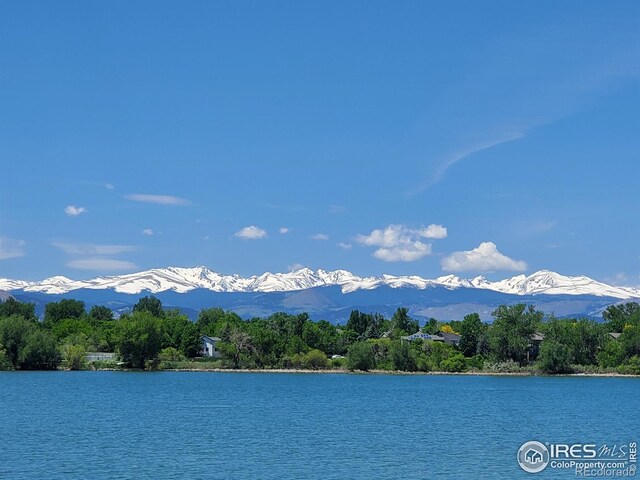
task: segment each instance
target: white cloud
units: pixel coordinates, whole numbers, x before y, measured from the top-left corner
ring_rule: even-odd
[[[444,271],[452,272],[471,271],[480,272],[503,271],[525,271],[528,264],[524,261],[511,259],[498,251],[496,245],[492,242],[483,242],[478,247],[468,251],[462,251],[454,252],[442,259],[441,266]]]
[[[122,253],[134,251],[136,247],[129,245],[119,245],[97,244],[78,244],[54,242],[52,245],[70,255],[116,255]]]
[[[426,227],[414,228],[409,228],[405,226],[396,224],[392,224],[383,229],[379,229],[373,230],[369,235],[358,235],[355,240],[361,244],[368,246],[374,246],[379,247],[372,255],[381,260],[390,262],[395,261],[400,261],[409,262],[418,260],[431,253],[431,244],[422,242],[422,239],[439,239],[446,238],[447,234],[447,229],[441,225],[437,225],[433,224]]]
[[[0,237],[0,260],[21,257],[25,255],[25,251],[24,248],[26,245],[25,241],[4,237]]]
[[[253,240],[265,238],[267,236],[267,232],[263,229],[259,227],[251,225],[253,226],[248,226],[243,228],[234,234],[235,236],[243,239],[249,239]]]
[[[290,229],[286,227],[282,227],[279,229],[279,233],[282,234],[286,234],[290,232]]]
[[[345,250],[349,250],[352,248],[352,244],[343,242],[339,242],[337,245],[341,248]]]
[[[312,240],[321,241],[326,241],[330,239],[329,235],[322,233],[317,233],[312,235],[311,235],[308,237]]]
[[[64,210],[65,213],[69,216],[75,217],[87,212],[87,209],[84,207],[77,207],[73,205],[68,205]]]
[[[289,264],[287,268],[289,272],[292,272],[305,268],[305,265],[298,263],[294,263],[290,265]]]
[[[447,228],[441,225],[432,224],[427,227],[420,230],[420,236],[425,238],[436,239],[443,239],[447,237],[448,233]]]
[[[142,231],[142,234],[149,236],[153,236],[154,234],[154,233],[153,229],[149,228],[147,228]]]
[[[99,258],[90,258],[71,260],[66,265],[70,268],[85,270],[115,271],[131,270],[137,268],[136,265],[128,261],[97,257]]]
[[[142,194],[131,194],[124,197],[125,199],[138,202],[158,204],[161,205],[180,206],[184,206],[192,204],[190,200],[170,195]]]
[[[427,244],[417,241],[410,244],[405,244],[390,248],[383,247],[378,249],[374,252],[373,256],[381,260],[388,262],[397,262],[395,261],[412,262],[418,260],[430,254],[431,254],[431,244]]]
[[[114,190],[115,188],[115,186],[111,183],[106,183],[105,182],[104,187],[109,190]]]

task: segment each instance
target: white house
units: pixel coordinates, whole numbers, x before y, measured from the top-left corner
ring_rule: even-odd
[[[220,353],[217,348],[217,344],[222,340],[217,337],[202,336],[202,355],[206,357],[212,357],[216,358],[220,357]]]
[[[410,335],[401,337],[402,340],[411,341],[417,340],[417,339],[437,341],[443,341],[445,340],[442,336],[429,334],[420,331]]]

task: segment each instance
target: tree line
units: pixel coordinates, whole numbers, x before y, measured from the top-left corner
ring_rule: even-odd
[[[82,301],[66,299],[46,304],[43,321],[36,318],[34,305],[9,298],[0,304],[0,369],[44,370],[60,368],[77,369],[88,368],[86,352],[116,352],[117,365],[97,361],[94,367],[114,366],[141,369],[203,367],[235,368],[264,369],[281,368],[424,371],[462,372],[467,371],[540,371],[548,373],[614,371],[640,375],[640,305],[634,302],[610,306],[603,312],[603,323],[587,319],[557,319],[525,304],[499,306],[492,312],[493,323],[484,323],[476,312],[460,320],[444,322],[431,318],[422,326],[401,306],[390,319],[375,313],[352,311],[345,323],[336,325],[324,320],[314,321],[306,314],[276,313],[267,317],[244,320],[235,313],[218,308],[202,309],[195,323],[175,309],[165,309],[156,297],[143,297],[131,310],[117,318],[106,306],[94,306],[87,311]],[[221,338],[218,347],[221,359],[200,359],[203,335]],[[406,340],[402,338],[420,331],[429,334],[457,334],[458,345],[427,339]]]

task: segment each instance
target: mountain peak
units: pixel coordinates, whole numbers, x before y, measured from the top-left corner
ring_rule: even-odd
[[[416,276],[397,276],[386,274],[375,277],[360,277],[346,270],[327,271],[320,269],[314,271],[305,267],[286,273],[265,272],[259,275],[246,278],[238,275],[221,275],[204,266],[190,268],[178,267],[159,268],[117,276],[97,277],[91,280],[75,281],[63,276],[54,276],[38,282],[27,282],[0,278],[0,290],[19,290],[49,293],[66,293],[79,289],[111,289],[121,293],[138,294],[144,291],[155,293],[170,290],[181,293],[196,289],[203,289],[219,292],[273,292],[296,291],[325,286],[339,286],[344,293],[360,290],[369,290],[381,287],[422,289],[440,287],[449,289],[474,288],[489,290],[515,295],[557,294],[574,295],[591,295],[623,299],[640,298],[640,289],[611,286],[583,276],[565,276],[549,270],[540,270],[528,276],[522,274],[502,280],[492,282],[481,276],[468,280],[452,275],[447,275],[431,280]]]

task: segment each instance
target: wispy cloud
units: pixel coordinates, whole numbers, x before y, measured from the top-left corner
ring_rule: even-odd
[[[263,208],[288,211],[293,212],[298,212],[305,211],[309,210],[309,207],[303,205],[293,204],[288,205],[286,204],[280,204],[274,203],[265,202],[257,204],[258,207]]]
[[[343,242],[339,242],[338,244],[337,242],[337,246],[345,250],[349,250],[352,248],[352,244],[350,243]]]
[[[492,40],[475,46],[469,62],[458,65],[465,71],[444,88],[422,113],[411,130],[406,157],[417,167],[416,172],[423,180],[416,184],[410,184],[406,195],[412,196],[422,192],[444,180],[453,166],[461,162],[489,158],[479,153],[525,138],[540,127],[552,125],[600,102],[602,98],[638,79],[640,75],[640,35],[631,27],[630,19],[617,19],[624,26],[616,32],[608,17],[587,20],[579,14],[570,22],[565,20],[545,21],[544,27],[509,31],[494,36]],[[544,46],[554,45],[551,55]]]
[[[108,190],[114,190],[115,188],[115,187],[112,183],[108,183],[108,182],[104,184],[104,187]]]
[[[69,268],[86,270],[105,271],[122,271],[135,269],[136,265],[134,263],[113,257],[120,254],[135,251],[136,247],[129,245],[103,244],[70,243],[62,242],[55,242],[51,245],[59,249],[71,257],[66,264]]]
[[[66,264],[69,268],[85,270],[106,271],[124,271],[136,269],[137,267],[134,263],[127,261],[115,259],[95,257],[97,258],[91,258],[77,259],[69,261]]]
[[[528,237],[543,234],[550,231],[556,227],[557,223],[556,221],[540,220],[532,220],[525,222],[520,222],[515,225],[516,234],[522,237]]]
[[[337,205],[333,204],[329,206],[328,212],[331,214],[341,214],[347,212],[347,208],[341,205]]]
[[[442,259],[441,266],[443,271],[452,272],[483,272],[506,271],[516,271],[518,272],[527,270],[527,264],[525,261],[512,259],[498,251],[496,245],[492,242],[483,242],[478,247],[468,251],[460,251],[454,252]]]
[[[6,237],[0,237],[0,260],[15,258],[24,256],[26,252],[25,251],[26,242],[22,240],[14,239]]]
[[[65,213],[69,216],[75,217],[87,212],[88,210],[84,207],[77,207],[73,205],[68,205],[64,210]]]
[[[321,241],[325,241],[329,240],[330,236],[324,233],[317,233],[312,235],[311,235],[308,237],[312,240]]]
[[[87,244],[69,243],[55,242],[51,244],[66,253],[72,255],[88,255],[92,256],[101,255],[116,255],[136,250],[135,246],[127,245],[99,244]]]
[[[282,234],[286,234],[290,232],[290,228],[286,227],[282,227],[279,229],[279,233]]]
[[[184,206],[191,205],[191,201],[187,199],[170,195],[142,194],[131,194],[123,197],[128,200],[139,202],[156,204],[160,205],[179,206]]]
[[[493,148],[499,145],[525,138],[526,130],[524,130],[505,132],[495,137],[489,137],[476,143],[471,144],[466,147],[453,152],[443,157],[435,169],[432,175],[420,184],[407,193],[408,196],[413,196],[426,190],[443,180],[448,169],[457,163],[483,151]]]
[[[304,265],[300,263],[294,263],[290,265],[289,264],[287,268],[289,272],[292,272],[305,268],[305,265]]]
[[[149,236],[153,236],[154,234],[154,233],[153,229],[149,228],[147,228],[142,231],[143,236],[144,235]]]
[[[252,225],[243,228],[234,234],[236,237],[249,240],[254,240],[266,238],[267,234],[266,230],[256,226]]]
[[[355,240],[362,245],[379,247],[373,253],[374,257],[387,262],[394,262],[398,261],[407,262],[413,262],[431,254],[432,248],[431,243],[425,243],[423,239],[439,239],[446,238],[447,234],[447,230],[445,226],[432,224],[426,227],[412,228],[397,224],[392,224],[383,229],[376,229],[367,235],[358,235]]]

